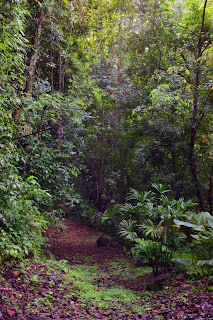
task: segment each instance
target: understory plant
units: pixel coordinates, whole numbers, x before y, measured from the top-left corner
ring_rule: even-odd
[[[0,258],[2,259],[11,257],[16,258],[20,258],[31,253],[35,254],[40,250],[44,240],[42,233],[47,226],[49,220],[47,214],[41,211],[40,205],[45,204],[49,201],[50,197],[49,193],[41,189],[34,176],[27,177],[26,182],[14,173],[9,176],[8,183],[5,183],[3,191],[1,188],[0,217]],[[3,186],[2,182],[1,186]]]
[[[30,176],[25,179],[23,179],[19,173],[17,166],[15,164],[19,161],[23,161],[19,157],[16,146],[12,139],[14,128],[11,124],[9,114],[2,108],[0,109],[2,116],[0,122],[1,126],[0,143],[0,147],[1,151],[0,156],[0,236],[0,259],[11,258],[20,258],[31,253],[29,252],[35,253],[39,251],[43,242],[42,232],[47,225],[49,219],[46,211],[42,210],[42,206],[48,207],[51,200],[51,196],[47,191],[42,189],[34,176]]]
[[[158,183],[153,183],[151,191],[138,191],[132,188],[127,198],[127,202],[116,210],[114,216],[110,210],[111,215],[110,220],[115,219],[116,215],[118,233],[125,239],[132,244],[131,252],[136,260],[142,260],[152,267],[154,275],[164,272],[169,269],[172,263],[173,253],[179,249],[187,240],[187,233],[184,233],[174,221],[176,219],[189,219],[195,211],[195,203],[190,200],[186,201],[182,198],[178,200],[169,197],[172,191],[166,185]]]
[[[213,275],[213,269],[212,271],[213,261],[213,217],[207,212],[201,212],[192,216],[190,221],[177,220],[177,219],[174,220],[175,224],[185,231],[183,232],[190,234],[192,240],[191,243],[191,248],[193,253],[193,257],[192,262],[199,267],[202,267],[197,269],[200,273],[204,273],[208,274]]]
[[[167,272],[171,264],[172,258],[172,251],[168,249],[169,248],[161,243],[163,242],[159,242],[151,240],[146,240],[138,237],[134,240],[136,243],[131,250],[133,257],[136,261],[142,261],[149,266],[152,267],[153,273],[156,277],[159,274]]]

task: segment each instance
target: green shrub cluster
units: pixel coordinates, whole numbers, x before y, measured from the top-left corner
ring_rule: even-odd
[[[46,190],[42,190],[39,184],[34,176],[30,176],[25,179],[22,178],[16,165],[15,164],[23,160],[19,158],[20,156],[13,140],[12,140],[14,129],[10,121],[10,114],[1,107],[0,134],[0,259],[3,259],[11,257],[16,258],[20,258],[31,253],[29,252],[35,253],[39,251],[43,242],[42,232],[47,225],[48,217],[42,210],[42,205],[47,205],[51,200],[51,196]]]
[[[106,211],[102,219],[104,223],[111,224],[117,231],[131,246],[131,252],[134,258],[151,266],[155,275],[169,270],[174,261],[185,262],[185,259],[176,259],[178,253],[179,258],[186,252],[191,253],[191,258],[190,262],[195,266],[194,272],[205,273],[211,273],[208,268],[203,268],[213,264],[211,253],[213,250],[213,217],[207,212],[196,213],[196,205],[192,200],[184,201],[183,198],[176,200],[169,196],[172,192],[167,186],[159,183],[154,183],[151,190],[147,192],[142,192],[132,189],[124,205],[117,206]],[[196,268],[203,265],[202,269]]]

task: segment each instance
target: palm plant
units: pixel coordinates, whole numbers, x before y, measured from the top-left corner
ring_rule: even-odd
[[[157,239],[159,239],[160,240],[165,231],[164,228],[163,224],[163,220],[162,220],[157,224],[155,224],[151,219],[147,219],[149,220],[145,220],[141,225],[138,226],[143,230],[145,230],[145,237],[148,238],[150,236],[152,240]]]
[[[143,192],[132,189],[127,199],[129,201],[134,201],[134,204],[127,202],[121,206],[120,210],[123,220],[119,222],[119,234],[127,240],[133,243],[132,253],[134,257],[140,256],[147,260],[152,267],[154,273],[161,272],[163,267],[163,265],[168,267],[171,262],[172,254],[180,245],[186,237],[181,231],[178,225],[173,220],[189,217],[195,212],[191,211],[195,204],[190,200],[186,202],[181,198],[180,200],[171,199],[165,194],[172,190],[162,184],[152,184],[158,194],[155,199],[153,192]]]
[[[165,194],[169,192],[171,192],[171,188],[170,188],[164,184],[158,183],[152,183],[151,185],[155,190],[156,191],[160,194],[160,195]]]
[[[142,192],[144,191],[138,191],[134,189],[131,189],[131,190],[127,198],[127,200],[136,200],[136,201],[141,203],[145,203],[150,200],[150,195],[151,197],[152,193],[151,191],[145,192],[147,191]]]
[[[119,234],[127,240],[134,241],[137,236],[137,233],[133,230],[135,230],[136,221],[135,220],[131,220],[131,218],[128,220],[123,220],[119,225]]]
[[[131,249],[131,253],[132,253],[134,258],[137,259],[141,259],[151,267],[152,267],[153,273],[155,276],[163,272],[167,271],[171,264],[172,258],[172,252],[165,246],[163,246],[161,242],[158,242],[150,240],[145,240],[140,238],[136,238],[135,241],[136,242],[135,246]]]
[[[120,212],[122,215],[122,219],[126,220],[130,218],[130,216],[134,216],[135,218],[139,216],[141,212],[141,209],[139,205],[133,205],[130,203],[127,203],[123,204],[120,208]]]

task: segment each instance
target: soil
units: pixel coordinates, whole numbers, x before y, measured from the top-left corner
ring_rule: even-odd
[[[79,294],[79,289],[76,285],[77,281],[83,284],[86,280],[71,278],[67,279],[69,276],[63,268],[55,266],[54,262],[44,263],[35,259],[27,260],[23,265],[15,262],[8,267],[7,261],[1,269],[0,286],[0,320],[29,320],[50,319],[97,320],[140,320],[175,320],[180,319],[191,320],[213,320],[213,287],[209,280],[192,280],[185,274],[176,275],[172,274],[168,282],[165,280],[163,291],[145,291],[146,284],[152,277],[151,273],[140,276],[136,276],[138,271],[128,255],[124,253],[122,246],[113,241],[107,247],[97,247],[96,240],[102,233],[78,221],[65,219],[65,228],[62,233],[59,227],[52,227],[45,233],[49,243],[49,251],[59,260],[64,260],[72,271],[83,267],[97,270],[91,287],[94,292],[104,292],[111,288],[124,288],[129,290],[129,294],[133,293],[138,298],[127,305],[122,300],[116,303],[112,300],[107,309],[97,304],[94,299],[85,303]],[[114,262],[113,269],[109,267],[111,262]],[[126,272],[129,277],[122,277]],[[129,269],[126,269],[127,264]]]
[[[49,239],[50,251],[59,259],[64,259],[68,260],[70,264],[79,264],[84,263],[85,259],[89,258],[91,264],[96,264],[103,265],[106,261],[113,260],[116,258],[120,258],[124,257],[123,247],[114,241],[113,240],[109,246],[103,247],[97,247],[96,241],[102,233],[89,226],[85,225],[79,221],[69,219],[65,219],[65,229],[63,229],[63,233],[61,233],[60,228],[49,230],[47,234],[46,234]]]
[[[110,261],[117,261],[124,259],[130,263],[130,257],[124,253],[124,249],[122,245],[111,239],[110,244],[105,247],[98,247],[96,241],[103,233],[94,229],[94,228],[84,224],[79,221],[69,219],[65,219],[65,229],[63,229],[63,233],[61,233],[60,228],[51,229],[45,234],[49,240],[49,250],[59,261],[64,259],[68,261],[70,265],[82,264],[93,265],[97,265],[100,273],[105,273],[109,272],[108,267]],[[124,280],[118,275],[110,275],[109,281],[113,279],[114,285],[121,285],[128,289],[132,289],[137,291],[145,290],[146,284],[148,282],[153,278],[151,273],[140,278],[140,282],[132,280],[130,275],[128,280]],[[133,262],[131,267],[135,268]],[[134,270],[131,271],[134,273]]]
[[[130,319],[178,319],[213,320],[213,292],[209,292],[206,288],[212,285],[209,281],[202,280],[192,281],[187,281],[190,279],[187,275],[181,274],[178,277],[172,276],[167,288],[170,293],[170,297],[165,293],[157,292],[152,300],[152,312],[142,316],[138,315]],[[111,260],[126,259],[128,262],[130,258],[124,252],[123,247],[115,242],[110,248],[98,248],[96,241],[102,233],[91,227],[85,225],[78,221],[66,219],[65,222],[66,228],[63,235],[58,235],[53,229],[48,235],[50,242],[50,251],[59,259],[64,259],[68,260],[70,264],[81,264],[85,262],[98,265],[100,270],[106,273],[108,270],[108,262]],[[146,289],[146,284],[151,282],[153,278],[152,274],[148,274],[139,279],[132,280],[130,276],[128,280],[123,280],[118,276],[113,276],[114,285],[121,285],[137,292],[141,292]],[[183,295],[182,302],[176,297]],[[137,267],[132,263],[132,269]],[[111,281],[112,276],[109,277]],[[166,280],[164,284],[166,285]]]

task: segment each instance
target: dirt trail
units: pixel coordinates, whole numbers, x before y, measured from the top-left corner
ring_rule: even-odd
[[[58,260],[67,260],[72,267],[77,264],[84,266],[97,266],[97,274],[96,278],[93,282],[94,290],[102,290],[121,286],[133,292],[138,296],[137,302],[131,302],[128,310],[119,311],[112,308],[107,317],[101,315],[92,317],[91,319],[106,319],[121,320],[140,319],[144,320],[161,319],[209,320],[213,320],[213,295],[208,289],[212,284],[205,280],[192,281],[186,274],[182,274],[177,277],[173,274],[169,283],[165,285],[166,290],[158,292],[147,293],[145,289],[147,281],[150,281],[151,275],[146,272],[139,274],[138,270],[130,260],[128,256],[123,253],[123,248],[118,244],[109,248],[98,248],[96,244],[96,240],[102,233],[77,221],[65,219],[66,228],[62,234],[57,229],[52,228],[46,233],[49,240],[50,250]],[[141,312],[132,311],[133,306],[140,308]]]
[[[123,253],[122,247],[118,245],[108,248],[98,248],[95,241],[101,233],[79,222],[65,218],[66,229],[61,234],[60,229],[52,226],[46,233],[51,251],[58,260],[67,260],[69,264],[65,261],[58,263],[51,258],[45,261],[32,258],[10,264],[6,261],[0,269],[0,320],[46,320],[50,319],[97,320],[190,320],[213,320],[213,299],[212,284],[205,279],[193,281],[184,274],[171,276],[171,282],[165,285],[163,291],[151,292],[145,291],[145,282],[149,280],[151,270],[145,267],[136,268],[129,257]]]
[[[98,273],[107,275],[107,279],[105,279],[105,284],[108,285],[107,282],[113,282],[113,286],[122,286],[127,289],[131,289],[135,291],[140,291],[145,290],[146,282],[150,281],[151,275],[149,272],[141,273],[136,270],[135,266],[128,255],[124,253],[123,247],[117,243],[113,241],[113,245],[109,247],[98,247],[96,241],[103,232],[97,230],[78,221],[69,219],[65,219],[65,225],[66,227],[62,233],[57,229],[51,228],[46,235],[50,246],[49,249],[52,254],[59,260],[67,260],[70,265],[96,265],[97,267]],[[115,263],[115,275],[113,273],[110,261]],[[123,273],[127,274],[125,277]]]
[[[49,230],[47,235],[49,239],[50,251],[59,259],[64,259],[68,260],[70,264],[83,263],[86,259],[88,264],[102,264],[107,261],[112,260],[116,258],[120,258],[124,257],[123,248],[119,244],[113,243],[113,246],[108,247],[97,247],[96,242],[97,238],[103,233],[98,231],[91,227],[85,225],[80,222],[69,219],[65,219],[65,225],[66,227],[62,233],[56,229],[53,228]]]

